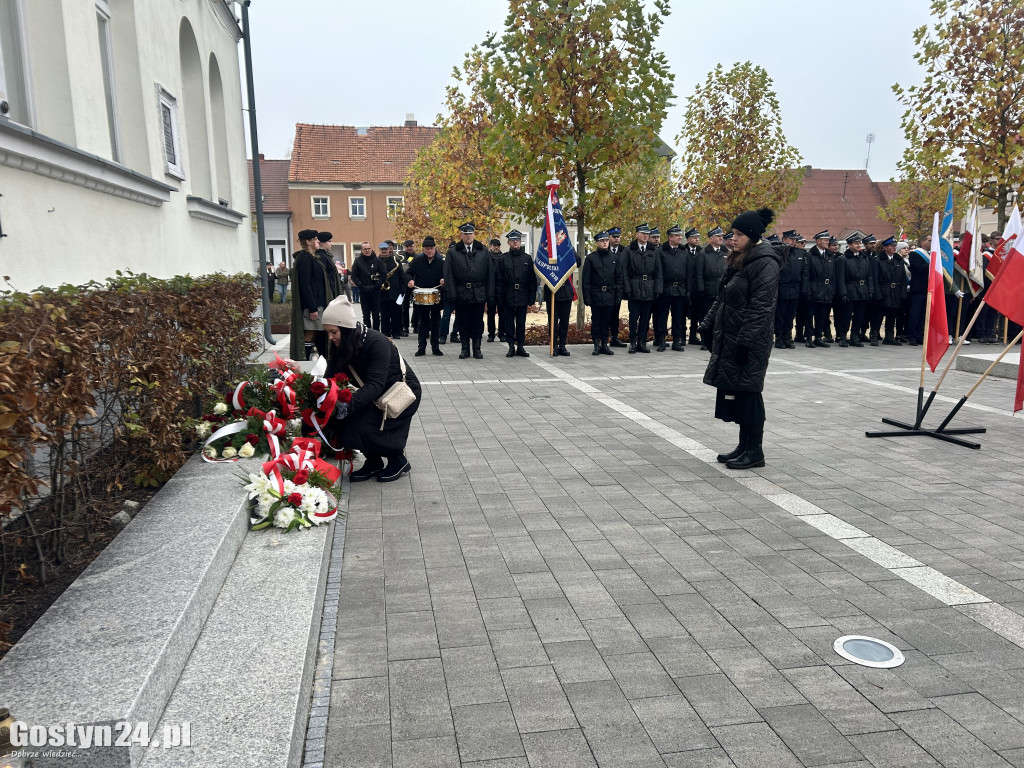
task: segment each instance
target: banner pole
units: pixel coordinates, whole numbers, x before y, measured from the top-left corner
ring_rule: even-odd
[[[960,409],[988,376],[996,366],[1013,348],[1024,336],[1024,329],[1015,338],[1012,343],[1006,346],[994,362],[991,364],[970,389],[960,400],[935,431],[942,432]]]
[[[985,306],[985,302],[982,298],[976,311],[967,326],[962,337],[958,341],[944,369],[924,404],[919,415],[917,426],[920,426],[946,376],[951,369],[953,363],[963,346],[964,340],[970,333],[982,310]]]
[[[549,294],[550,298],[548,303],[549,315],[549,356],[554,357],[554,315],[555,293],[549,289]]]
[[[957,314],[955,328],[955,334],[953,338],[960,339],[960,329],[962,313],[963,303],[963,295],[958,300]],[[966,333],[963,335],[966,336]]]

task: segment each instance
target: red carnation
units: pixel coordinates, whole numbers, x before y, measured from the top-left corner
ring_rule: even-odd
[[[291,493],[287,498],[287,502],[291,505],[297,507],[301,506],[302,502],[302,495],[298,493]]]
[[[306,470],[301,470],[296,472],[292,480],[295,485],[302,485],[308,482],[309,476],[309,472]]]
[[[319,381],[314,381],[310,386],[310,391],[315,395],[323,395],[326,391],[326,386],[323,382]]]
[[[333,378],[334,382],[340,387],[347,385],[349,378],[346,374],[342,373],[336,373]]]
[[[346,403],[350,402],[352,398],[352,391],[346,388],[340,391],[338,397],[339,401]]]
[[[255,447],[259,442],[260,438],[256,434],[248,433],[244,441]]]

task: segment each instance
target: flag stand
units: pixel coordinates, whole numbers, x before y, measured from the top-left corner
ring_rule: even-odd
[[[976,311],[967,326],[963,334],[959,339],[955,348],[943,371],[923,407],[923,409],[919,409],[918,417],[914,428],[919,428],[936,395],[951,367],[963,346],[965,340],[969,335],[986,304],[982,298]]]

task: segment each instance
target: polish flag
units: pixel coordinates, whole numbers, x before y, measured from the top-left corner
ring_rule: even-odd
[[[985,297],[986,303],[1014,323],[1024,326],[1024,244],[1018,230],[1005,258]],[[1021,364],[1019,368],[1014,407],[1014,412],[1024,408],[1024,345],[1022,345]],[[1007,240],[1014,233],[1007,232]],[[1017,218],[1018,227],[1020,222],[1018,213]]]
[[[998,274],[1010,250],[1015,244],[1024,228],[1018,208],[1014,204],[1012,213],[1004,231],[1002,239],[994,246],[994,252],[990,257],[987,272],[990,280],[994,280]]]
[[[933,373],[949,346],[949,334],[945,304],[945,288],[939,232],[939,213],[934,215],[929,269],[928,298],[930,309],[929,326],[927,330],[927,361]]]
[[[980,256],[980,241],[977,236],[978,222],[978,205],[976,199],[968,213],[964,235],[961,242],[959,251],[956,256],[956,265],[962,273],[968,277],[972,295],[977,296],[984,287],[983,276],[983,271],[978,268],[981,261]]]

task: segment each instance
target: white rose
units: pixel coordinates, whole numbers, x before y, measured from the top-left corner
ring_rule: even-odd
[[[237,451],[233,447],[229,445],[223,449],[222,454],[222,458],[232,458],[237,455]]]
[[[197,424],[195,428],[196,433],[198,437],[202,439],[208,437],[211,433],[211,426],[209,422],[203,421]]]
[[[227,413],[228,407],[226,403],[222,402],[218,402],[213,409],[213,413],[216,415],[222,415]]]
[[[245,443],[238,451],[238,456],[241,458],[251,458],[255,453],[255,448],[249,443]]]
[[[207,458],[214,459],[218,458],[218,452],[213,446],[209,446],[204,449],[204,453]]]

